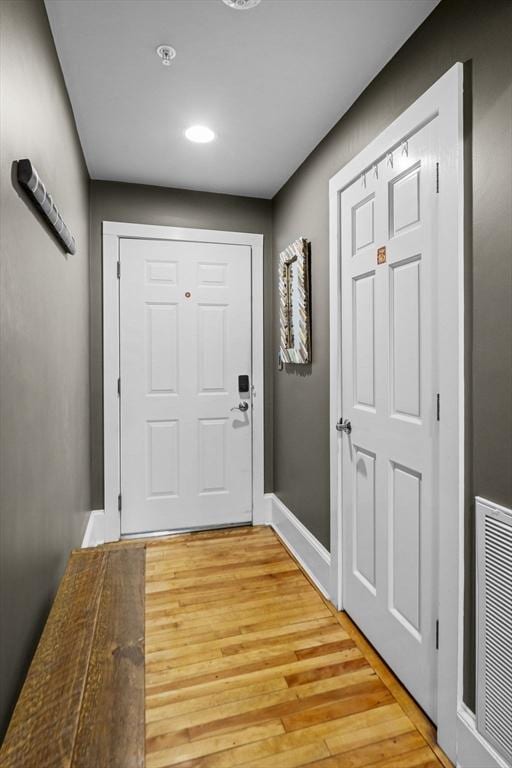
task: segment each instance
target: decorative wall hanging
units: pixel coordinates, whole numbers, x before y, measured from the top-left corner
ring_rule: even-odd
[[[280,253],[279,266],[280,324],[280,358],[283,363],[305,364],[311,362],[311,329],[310,306],[310,244],[305,238],[299,238]]]
[[[74,238],[65,224],[51,196],[47,191],[36,170],[28,159],[23,159],[18,161],[17,166],[17,179],[20,184],[28,193],[35,204],[38,210],[44,217],[50,228],[68,253],[74,254],[76,250],[76,244]]]

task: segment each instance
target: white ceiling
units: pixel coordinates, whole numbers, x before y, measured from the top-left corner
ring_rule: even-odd
[[[258,7],[248,11],[231,10],[220,0],[46,0],[46,7],[91,178],[106,179],[271,198],[436,5],[439,0],[263,0]],[[212,144],[200,145],[188,143],[182,132],[196,122],[211,127],[218,136]],[[170,67],[163,67],[154,50],[163,42],[177,49],[177,56]]]

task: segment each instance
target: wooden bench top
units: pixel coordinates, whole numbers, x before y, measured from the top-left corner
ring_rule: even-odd
[[[0,753],[0,768],[142,768],[144,764],[144,585],[145,547],[140,545],[127,548],[102,548],[74,551],[70,558],[18,701]]]

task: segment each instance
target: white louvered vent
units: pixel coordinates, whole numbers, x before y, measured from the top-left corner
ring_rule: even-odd
[[[478,627],[477,650],[477,727],[481,734],[508,760],[512,762],[512,512],[477,498],[476,511],[477,535],[477,615]]]

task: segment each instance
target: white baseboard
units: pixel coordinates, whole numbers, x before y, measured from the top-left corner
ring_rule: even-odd
[[[329,599],[330,579],[330,554],[325,548],[293,514],[275,494],[265,494],[265,503],[267,508],[265,524],[271,525],[305,570],[316,585],[325,596]]]
[[[273,493],[266,493],[264,496],[264,505],[263,507],[264,511],[264,515],[262,519],[258,524],[271,525],[272,523],[273,499],[275,498]]]
[[[468,708],[463,705],[459,709],[457,715],[457,768],[510,768],[509,765],[481,735],[477,730],[475,718]]]
[[[105,516],[103,510],[93,510],[90,514],[89,518],[82,542],[81,548],[85,548],[94,547],[105,543]]]
[[[271,506],[272,504],[271,499],[274,494],[266,493],[259,501],[255,501],[253,509],[253,518],[252,522],[254,526],[261,525],[269,525],[271,518]]]

